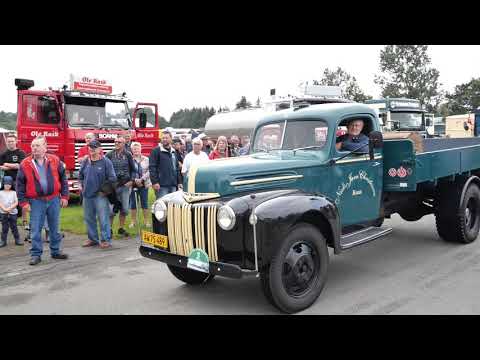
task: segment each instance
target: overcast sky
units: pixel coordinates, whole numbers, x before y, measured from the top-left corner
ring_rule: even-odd
[[[300,81],[319,79],[325,67],[334,68],[339,66],[356,77],[361,87],[367,94],[378,97],[381,91],[373,82],[374,76],[379,70],[379,54],[383,46],[322,46],[272,46],[266,45],[244,46],[188,46],[182,45],[172,46],[0,46],[0,110],[16,112],[16,89],[14,85],[14,77],[34,79],[36,89],[57,88],[67,83],[70,73],[108,79],[112,84],[114,93],[126,92],[133,101],[155,102],[159,104],[160,114],[168,120],[174,111],[195,106],[233,107],[243,94],[252,103],[258,98],[267,98],[270,88],[276,88],[279,95],[291,93]],[[440,71],[440,81],[444,90],[452,91],[455,85],[469,81],[472,77],[480,77],[480,46],[437,46],[429,46],[432,65]]]

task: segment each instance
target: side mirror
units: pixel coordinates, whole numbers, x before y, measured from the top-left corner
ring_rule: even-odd
[[[370,160],[374,160],[374,149],[378,149],[383,147],[383,136],[381,132],[377,131],[372,131],[369,135],[369,150]]]
[[[147,122],[147,114],[143,112],[139,114],[139,127],[142,128],[146,128]]]

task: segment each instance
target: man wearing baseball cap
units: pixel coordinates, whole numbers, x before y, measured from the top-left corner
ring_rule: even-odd
[[[79,173],[79,177],[83,199],[84,220],[87,226],[88,239],[83,244],[84,247],[88,247],[100,245],[102,249],[108,248],[112,246],[111,228],[109,216],[110,216],[110,203],[106,194],[102,192],[102,187],[106,182],[115,183],[117,179],[111,160],[103,155],[100,142],[98,140],[94,140],[89,143],[89,156],[82,164]],[[99,237],[97,225],[97,218],[100,225],[101,235],[101,242]]]

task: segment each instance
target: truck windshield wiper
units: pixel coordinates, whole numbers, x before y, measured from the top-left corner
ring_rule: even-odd
[[[310,150],[319,148],[323,148],[325,146],[323,145],[318,145],[314,146],[310,146],[297,148],[293,149],[293,152],[295,156],[295,152],[299,150]]]

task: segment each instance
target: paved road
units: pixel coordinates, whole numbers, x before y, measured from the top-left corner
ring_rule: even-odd
[[[166,265],[140,257],[134,240],[115,240],[115,249],[105,250],[78,247],[78,241],[68,243],[67,251],[72,255],[71,260],[62,262],[44,257],[42,264],[32,267],[27,265],[28,258],[23,254],[0,255],[0,314],[279,314],[264,299],[257,279],[234,280],[217,278],[209,284],[201,287],[189,287],[176,280],[169,272]],[[480,314],[480,240],[468,245],[449,244],[439,240],[435,231],[433,216],[428,216],[416,223],[405,223],[396,215],[384,224],[394,227],[394,233],[387,237],[330,258],[329,278],[322,294],[315,304],[300,314]]]

